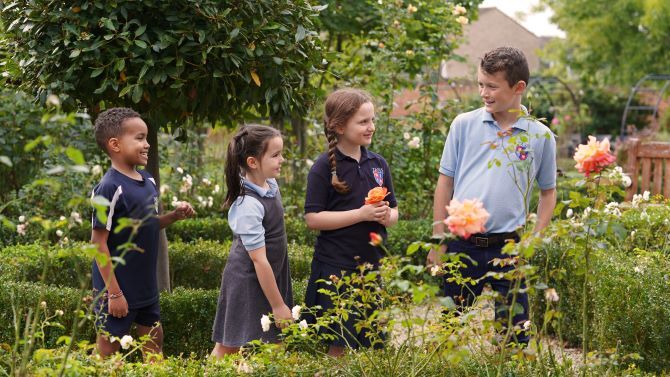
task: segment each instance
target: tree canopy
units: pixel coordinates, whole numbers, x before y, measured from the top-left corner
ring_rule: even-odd
[[[670,56],[670,1],[661,0],[543,0],[543,3],[551,7],[555,15],[553,20],[566,34],[565,40],[556,40],[548,48],[549,54],[558,57],[562,63],[588,81],[594,81],[607,84],[631,85],[647,73],[670,73],[668,63]]]
[[[313,22],[318,13],[306,0],[217,1],[213,0],[143,1],[116,0],[112,1],[36,1],[5,2],[0,21],[6,26],[3,47],[9,53],[5,61],[19,63],[12,78],[21,87],[44,98],[51,92],[67,95],[93,110],[101,103],[134,107],[158,126],[190,118],[232,122],[241,118],[250,111],[259,115],[281,117],[294,112],[302,112],[311,101],[309,84],[305,77],[322,63]]]

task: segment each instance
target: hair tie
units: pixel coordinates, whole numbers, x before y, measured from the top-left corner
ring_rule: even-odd
[[[332,176],[337,176],[336,170],[333,170],[331,173]]]

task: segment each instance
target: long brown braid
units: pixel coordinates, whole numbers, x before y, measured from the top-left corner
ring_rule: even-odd
[[[341,181],[337,175],[335,150],[338,143],[337,129],[341,127],[346,127],[348,122],[360,108],[364,104],[372,101],[371,96],[363,90],[351,88],[343,88],[335,91],[328,96],[325,103],[325,125],[324,129],[328,144],[328,156],[332,174],[331,183],[338,193],[347,193],[350,189],[348,184],[344,181]]]

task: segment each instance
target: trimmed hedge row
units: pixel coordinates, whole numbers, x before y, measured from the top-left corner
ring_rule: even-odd
[[[166,229],[168,240],[173,241],[192,242],[200,239],[224,242],[232,240],[232,233],[225,218],[196,218],[176,222]],[[394,254],[403,254],[410,243],[430,235],[431,229],[431,219],[423,220],[402,220],[395,226],[389,229],[389,237],[387,241],[387,248]],[[49,235],[36,231],[37,225],[30,225],[26,236],[18,236],[15,230],[0,226],[0,246],[19,244],[28,240],[32,242],[40,240],[57,241],[54,229]],[[307,229],[303,218],[286,218],[285,221],[288,240],[297,244],[314,246],[318,232]],[[67,234],[70,240],[87,242],[90,238],[91,230],[89,222],[85,222],[80,226],[67,230]]]
[[[217,306],[218,290],[190,289],[178,287],[171,293],[162,293],[160,299],[161,315],[165,333],[164,352],[168,355],[188,354],[194,352],[201,357],[209,353],[213,345],[211,341],[211,330]],[[0,281],[0,307],[6,309],[0,311],[0,343],[14,344],[13,312],[11,308],[15,307],[23,310],[23,317],[29,308],[36,308],[43,300],[46,304],[47,315],[53,315],[56,310],[64,310],[64,315],[51,320],[60,322],[65,328],[45,327],[45,347],[53,348],[61,335],[69,335],[75,316],[73,312],[82,296],[82,291],[78,289],[31,282]],[[88,320],[79,331],[78,339],[86,339],[93,342],[95,338],[95,331],[92,323]],[[304,300],[306,285],[305,280],[293,280],[293,289],[297,304]],[[88,290],[83,290],[84,295],[89,295]]]
[[[11,246],[0,250],[0,279],[18,281],[42,281],[46,284],[76,288],[90,286],[90,270],[95,250],[89,244],[75,243],[65,247],[55,246],[47,247],[37,244]],[[200,240],[192,243],[176,242],[169,243],[171,283],[173,287],[212,289],[219,289],[221,277],[227,258],[230,246],[229,242],[204,241]],[[313,252],[311,247],[290,243],[289,248],[289,257],[291,276],[297,280],[307,280],[310,272],[311,262]]]

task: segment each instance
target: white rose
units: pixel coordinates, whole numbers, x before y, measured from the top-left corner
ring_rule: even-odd
[[[291,309],[293,319],[297,321],[298,319],[299,321],[301,311],[301,307],[300,305],[296,305]]]
[[[406,140],[409,140],[411,137],[410,133],[406,132],[403,134],[403,138]]]
[[[269,331],[271,323],[271,322],[270,318],[267,315],[263,315],[261,318],[260,323],[261,321],[262,330],[265,332]]]
[[[25,218],[26,220],[25,216],[21,215],[21,217],[20,215],[18,219],[19,221],[20,222],[25,222]]]
[[[81,224],[82,224],[82,220],[81,216],[78,212],[74,211],[72,211],[70,216],[76,223]]]
[[[415,137],[414,137],[407,143],[408,147],[412,149],[416,149],[420,147],[420,138],[416,136]]]
[[[630,177],[627,175],[623,175],[622,178],[622,183],[625,188],[627,188],[631,186],[632,185],[632,181]]]
[[[570,207],[566,212],[566,218],[572,218],[573,214],[573,211]]]
[[[129,349],[133,342],[133,340],[132,336],[129,335],[125,335],[121,338],[120,343],[121,347],[124,349]]]
[[[63,231],[59,229],[56,232],[56,234],[60,239],[63,235]]]
[[[545,291],[545,296],[546,300],[553,302],[555,302],[559,301],[559,296],[554,288],[550,288]]]
[[[91,172],[93,175],[97,176],[101,174],[102,174],[102,168],[101,166],[96,164],[92,167]]]
[[[303,320],[299,322],[299,328],[302,330],[304,330],[308,328],[308,324],[307,324],[306,320]]]

